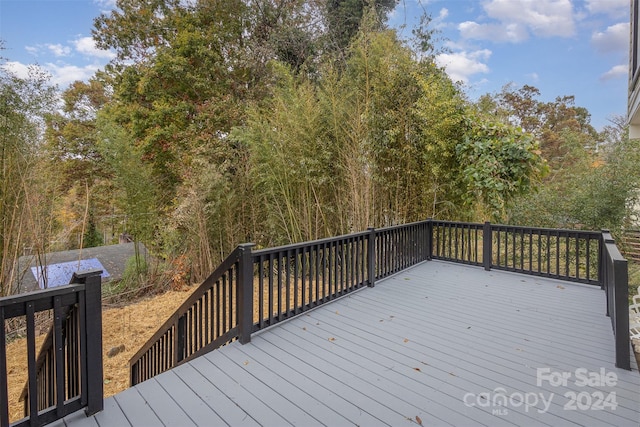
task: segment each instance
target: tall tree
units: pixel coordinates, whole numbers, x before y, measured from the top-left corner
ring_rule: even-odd
[[[48,179],[36,169],[40,166],[39,149],[41,142],[43,116],[53,108],[55,98],[53,89],[48,84],[48,77],[35,67],[30,68],[28,78],[22,79],[13,75],[0,66],[0,295],[7,295],[14,291],[13,287],[24,272],[17,271],[16,262],[25,247],[33,247],[35,252],[40,255],[45,253],[49,243],[51,223],[51,200],[46,200]]]

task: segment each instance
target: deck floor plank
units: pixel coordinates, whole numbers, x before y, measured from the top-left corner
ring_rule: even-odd
[[[605,294],[597,287],[495,270],[487,272],[480,268],[432,260],[378,282],[375,287],[361,290],[258,333],[245,346],[235,342],[189,362],[104,401],[106,410],[90,418],[71,416],[56,425],[69,427],[127,425],[135,426],[184,424],[201,426],[236,425],[256,426],[305,425],[349,426],[410,425],[419,419],[428,426],[640,426],[640,377],[634,358],[631,372],[615,368],[614,339],[609,318],[605,316]],[[576,378],[579,368],[591,376],[601,372],[615,377],[615,384],[581,385]],[[555,375],[570,375],[565,384],[537,383],[539,367]],[[618,407],[597,410],[590,407],[599,395],[613,394]],[[571,393],[583,399],[582,409],[565,409]],[[537,397],[528,408],[520,399]],[[511,400],[501,401],[495,394],[500,391]],[[550,402],[546,408],[540,398]]]
[[[207,404],[210,403],[217,407],[221,400],[212,401],[204,393],[203,389],[202,394],[198,395],[185,383],[181,377],[176,374],[176,370],[171,370],[162,375],[155,377],[157,381],[167,393],[170,393],[177,403],[196,425],[211,425],[222,426],[228,424]]]

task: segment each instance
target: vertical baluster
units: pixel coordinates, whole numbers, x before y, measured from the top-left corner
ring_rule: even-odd
[[[300,308],[299,301],[301,289],[300,286],[301,286],[299,274],[299,270],[301,262],[300,252],[300,248],[294,248],[293,253],[294,271],[293,284],[294,300],[293,302],[294,314],[300,313]]]
[[[560,276],[560,263],[559,265],[560,259],[560,233],[556,231],[556,266],[555,270],[556,276]]]
[[[53,329],[54,333],[53,338],[53,350],[54,354],[53,361],[55,365],[55,373],[52,377],[55,387],[56,409],[58,418],[62,418],[63,414],[64,398],[64,377],[64,344],[62,335],[63,321],[64,315],[60,296],[54,298],[54,320]]]
[[[328,242],[328,257],[327,261],[328,265],[328,298],[329,300],[333,299],[333,295],[335,287],[335,272],[334,272],[336,261],[334,256],[335,244],[332,242]]]
[[[0,425],[4,426],[9,425],[8,398],[7,371],[6,340],[5,323],[5,316],[4,307],[0,307]]]
[[[591,261],[590,256],[591,236],[587,234],[586,241],[586,251],[585,255],[586,271],[586,280],[591,281],[590,267]]]
[[[565,243],[565,277],[569,278],[570,274],[570,233],[566,232]]]
[[[237,310],[238,292],[238,287],[240,286],[239,277],[239,262],[236,262],[232,268],[228,271],[229,277],[228,282],[229,302],[227,306],[229,313],[229,326],[227,331],[239,325],[239,319]]]
[[[216,281],[216,314],[217,312],[216,319],[217,319],[216,324],[216,338],[220,337],[223,332],[223,325],[225,314],[223,308],[223,304],[224,298],[223,296],[224,292],[221,279]]]
[[[322,247],[322,266],[321,264],[322,272],[322,302],[326,301],[327,297],[327,285],[326,281],[327,277],[327,267],[328,257],[327,244],[323,242]]]
[[[210,293],[211,289],[207,289],[204,295],[203,307],[204,309],[204,323],[203,327],[204,331],[204,340],[205,344],[209,344],[211,342],[209,333],[210,327],[210,315],[211,317],[210,308],[210,302],[209,304],[210,297]]]
[[[287,250],[286,255],[286,263],[284,267],[286,276],[285,280],[286,292],[286,312],[288,317],[290,313],[291,303],[291,292],[290,288],[291,284],[290,279],[291,273],[290,269],[291,269],[292,256],[290,250]]]
[[[317,306],[320,298],[319,296],[320,288],[320,275],[319,268],[320,246],[316,244],[314,247],[314,254],[312,264],[312,270],[314,270],[315,276],[313,274],[312,277],[315,277],[315,285],[314,283],[315,291],[315,295],[313,301],[314,306]]]
[[[258,271],[258,313],[260,325],[260,329],[263,329],[265,327],[264,302],[265,295],[264,280],[264,263],[266,262],[264,254],[259,256]]]
[[[32,425],[38,425],[38,398],[37,381],[36,360],[35,337],[35,311],[34,302],[30,301],[26,303],[26,315],[27,349],[28,371],[29,410],[29,415]]]
[[[580,251],[580,238],[578,233],[576,233],[575,241],[576,245],[575,252],[576,250],[576,256],[575,260],[576,266],[576,279],[580,279],[580,274],[579,270],[580,262],[580,255],[579,257]]]
[[[282,289],[283,285],[282,278],[282,272],[283,268],[282,261],[283,253],[278,251],[277,258],[277,316],[279,321],[283,320],[282,315],[283,308],[282,303]]]
[[[311,273],[307,274],[307,269],[309,268],[307,264],[307,253],[310,253],[310,247],[306,246],[302,248],[301,255],[301,268],[302,272],[301,277],[301,310],[305,312],[307,305],[307,286],[310,286],[311,282]]]

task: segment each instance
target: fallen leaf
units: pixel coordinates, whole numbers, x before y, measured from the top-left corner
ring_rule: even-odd
[[[330,341],[335,341],[335,338],[333,337],[331,337],[327,339]]]
[[[384,322],[384,320],[382,319],[380,320],[378,321],[380,322]]]
[[[457,375],[453,374],[455,373],[449,372],[449,376],[450,375],[455,377]]]
[[[557,288],[560,289],[566,289],[561,285],[557,285]]]
[[[421,372],[421,369],[416,367],[412,368],[416,371]]]
[[[404,280],[410,280],[410,278],[404,278]]]
[[[249,363],[248,359],[247,361],[244,361],[243,363],[245,366],[249,364]]]
[[[335,314],[336,313],[338,315],[339,315],[339,311],[336,310]]]
[[[417,423],[422,426],[423,425],[422,422],[421,418],[418,416],[415,417]]]
[[[304,332],[305,331],[308,329],[305,327],[302,328]]]
[[[405,343],[409,342],[409,339],[406,338],[402,341]]]
[[[391,315],[390,317],[391,319],[395,317],[396,316]]]
[[[471,329],[471,326],[468,326],[467,329]]]

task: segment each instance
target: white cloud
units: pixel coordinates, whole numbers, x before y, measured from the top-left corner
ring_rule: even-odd
[[[453,53],[447,53],[441,54],[436,57],[437,66],[444,67],[447,73],[452,80],[458,82],[468,83],[470,76],[480,73],[487,73],[490,71],[486,63],[491,55],[491,51],[486,49],[469,52],[464,51]]]
[[[480,24],[470,21],[459,23],[458,28],[463,38],[467,39],[490,40],[498,42],[508,42],[517,43],[526,40],[528,36],[527,30],[521,25],[516,23],[508,24]]]
[[[433,28],[438,29],[446,28],[449,25],[445,22],[446,18],[449,16],[449,10],[445,8],[441,8],[437,17],[433,18],[431,25]]]
[[[63,90],[70,84],[77,80],[87,80],[94,75],[99,68],[97,65],[89,65],[82,67],[74,65],[59,65],[51,63],[47,63],[42,65],[26,65],[19,62],[11,61],[4,64],[3,68],[15,75],[17,77],[23,79],[29,78],[30,74],[30,70],[33,70],[50,75],[50,84],[57,85]]]
[[[112,51],[98,49],[95,44],[93,38],[89,37],[82,37],[73,41],[75,48],[78,52],[88,56],[107,59],[111,59],[115,57],[115,55]]]
[[[94,0],[94,3],[103,8],[108,9],[114,9],[116,6],[116,0]]]
[[[587,10],[593,14],[597,14],[601,13],[606,14],[610,16],[617,17],[628,16],[629,12],[630,5],[629,0],[585,0]]]
[[[87,80],[94,75],[99,68],[97,65],[87,65],[82,67],[74,65],[59,65],[48,63],[42,67],[52,75],[51,82],[63,89],[67,86],[75,81],[80,80],[86,81]]]
[[[37,55],[40,49],[38,47],[34,46],[25,46],[25,50],[31,54],[33,55]]]
[[[538,82],[539,80],[539,76],[536,72],[532,72],[532,73],[527,74],[524,76],[530,79],[534,82]]]
[[[71,52],[71,48],[67,46],[64,46],[60,44],[46,44],[46,47],[57,57],[61,57],[68,56]]]
[[[9,61],[2,65],[2,69],[3,68],[17,77],[21,79],[27,79],[30,74],[29,70],[31,66],[26,65],[19,62],[13,61]]]
[[[628,65],[616,65],[606,72],[600,76],[601,81],[606,81],[614,79],[623,78],[621,77],[627,78],[629,69],[628,70]]]
[[[500,42],[507,41],[517,43],[526,40],[530,34],[541,37],[569,37],[574,35],[576,31],[572,4],[570,0],[487,0],[483,5],[484,12],[494,21],[488,23],[464,22],[458,26],[464,38],[485,39]]]
[[[609,53],[617,51],[628,51],[629,45],[630,24],[628,22],[618,23],[608,27],[604,32],[596,32],[592,35],[591,42],[597,51],[601,53]]]

